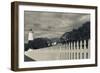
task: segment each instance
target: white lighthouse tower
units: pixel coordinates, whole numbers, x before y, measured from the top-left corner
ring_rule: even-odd
[[[33,29],[30,29],[28,35],[28,41],[31,41],[35,38],[33,38],[33,33],[35,33],[31,30]]]
[[[34,32],[33,32],[31,28],[28,33],[28,43],[29,49],[28,47],[29,50],[27,51],[32,51],[32,41],[34,40],[33,35]]]

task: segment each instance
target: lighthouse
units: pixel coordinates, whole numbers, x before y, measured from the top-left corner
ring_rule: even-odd
[[[33,39],[33,33],[32,29],[30,29],[28,35],[28,41],[32,41]]]
[[[28,44],[29,48],[33,49],[32,48],[32,43],[34,39],[33,36],[34,31],[33,33],[32,29],[30,29],[28,35]]]

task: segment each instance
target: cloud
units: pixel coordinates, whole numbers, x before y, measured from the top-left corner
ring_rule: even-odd
[[[88,14],[71,13],[62,13],[48,12],[38,12],[26,11],[24,12],[25,18],[24,20],[25,24],[25,29],[33,29],[34,33],[35,31],[36,33],[35,37],[36,35],[37,37],[40,36],[40,37],[43,36],[54,37],[58,35],[59,36],[65,32],[68,32],[72,30],[72,29],[76,29],[80,27],[81,25],[82,27],[82,24],[88,21],[90,21],[90,15]],[[60,32],[60,34],[55,33],[57,32]],[[40,32],[41,33],[37,33],[38,32],[36,31]],[[25,30],[26,33],[27,30]]]

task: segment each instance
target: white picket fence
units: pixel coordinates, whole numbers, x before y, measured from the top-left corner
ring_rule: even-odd
[[[85,41],[87,40],[82,41],[84,42],[80,41],[72,41],[65,44],[58,44],[54,46],[40,49],[34,50],[36,49],[31,49],[26,52],[25,51],[25,55],[31,58],[32,59],[40,61],[44,60],[48,61],[46,60],[70,60],[85,59],[89,59],[90,57],[90,40]]]

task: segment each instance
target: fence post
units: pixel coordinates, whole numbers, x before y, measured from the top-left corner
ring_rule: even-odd
[[[80,51],[82,48],[82,40],[80,40]]]
[[[79,49],[79,41],[77,41],[77,49]]]
[[[77,44],[75,40],[74,42],[74,48],[76,51],[76,44]]]
[[[90,38],[88,41],[88,58],[90,58]]]
[[[84,40],[84,48],[86,51],[86,40]]]
[[[73,50],[73,42],[71,40],[71,50]]]

